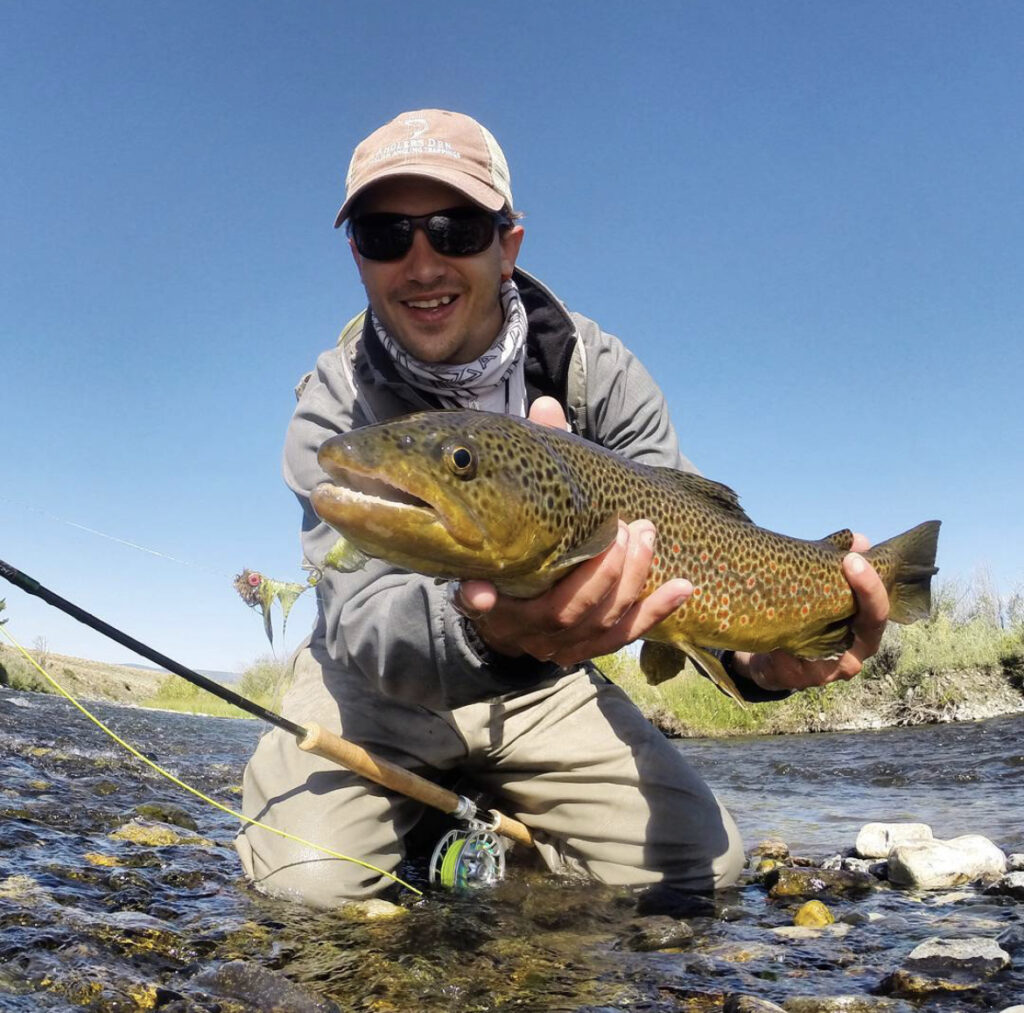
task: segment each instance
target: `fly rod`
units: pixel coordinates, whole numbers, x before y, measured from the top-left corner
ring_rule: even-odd
[[[294,736],[299,748],[336,763],[376,783],[465,821],[478,821],[476,804],[470,799],[448,790],[396,764],[375,756],[357,744],[344,739],[315,723],[297,724],[164,655],[58,595],[18,569],[0,559],[0,575],[16,586],[163,668],[248,713]],[[488,830],[521,844],[533,846],[532,833],[526,825],[495,810],[490,810],[491,821],[487,826]]]

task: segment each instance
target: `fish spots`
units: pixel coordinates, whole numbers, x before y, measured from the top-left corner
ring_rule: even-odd
[[[746,582],[746,586],[748,589],[752,589],[756,586],[757,582],[757,578],[754,576],[749,576]]]

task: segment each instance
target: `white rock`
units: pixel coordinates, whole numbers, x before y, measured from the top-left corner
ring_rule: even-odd
[[[964,972],[985,976],[996,973],[1010,965],[1010,957],[993,938],[973,937],[950,939],[932,937],[919,944],[910,954],[904,963],[905,969],[928,974],[948,974],[952,972]]]
[[[991,841],[980,835],[965,835],[948,841],[933,840],[897,845],[889,855],[889,879],[892,883],[924,889],[950,888],[968,883],[980,878],[995,878],[1004,875],[1007,857]]]
[[[1024,871],[1024,853],[1012,853],[1007,856],[1007,868],[1009,872],[1018,871]],[[1024,1006],[1020,1008],[1024,1011]]]
[[[878,822],[865,824],[858,833],[855,844],[855,850],[861,858],[887,858],[892,847],[899,844],[929,840],[933,840],[933,831],[929,825],[921,823],[883,823]]]
[[[1008,895],[1019,901],[1024,901],[1024,871],[1014,871],[1008,873],[996,884],[987,892],[998,894]]]
[[[1014,1005],[1014,1006],[1005,1008],[1004,1010],[1000,1011],[1000,1013],[1024,1013],[1024,1005]]]

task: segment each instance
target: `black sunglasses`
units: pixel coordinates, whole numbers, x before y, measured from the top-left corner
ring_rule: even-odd
[[[474,208],[459,207],[437,211],[423,216],[412,216],[393,213],[372,213],[361,215],[350,220],[348,231],[360,255],[368,259],[378,261],[392,261],[404,257],[411,249],[416,228],[424,230],[433,249],[441,255],[459,257],[476,255],[488,249],[493,241],[496,228],[511,225],[510,219],[503,213]]]

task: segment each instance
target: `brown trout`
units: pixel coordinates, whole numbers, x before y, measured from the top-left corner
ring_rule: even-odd
[[[616,536],[618,520],[651,519],[657,530],[654,561],[643,596],[673,577],[689,578],[694,595],[645,635],[640,667],[653,684],[678,674],[687,658],[726,694],[741,697],[711,648],[761,652],[779,648],[807,659],[837,657],[851,645],[855,601],[840,565],[853,540],[846,528],[819,540],[799,540],[755,526],[729,487],[695,474],[635,463],[573,435],[517,418],[477,411],[422,412],[327,439],[319,451],[319,463],[332,480],[319,485],[311,498],[317,514],[363,552],[409,570],[442,579],[486,579],[507,595],[530,598],[544,591],[575,566],[605,550]],[[891,620],[905,624],[927,616],[940,521],[928,521],[865,552],[889,591]]]

